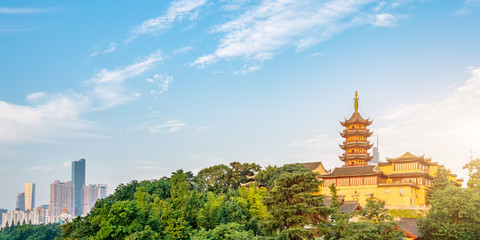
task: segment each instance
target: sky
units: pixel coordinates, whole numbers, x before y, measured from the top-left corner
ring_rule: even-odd
[[[167,176],[178,169],[196,172],[205,167],[233,162],[254,162],[264,166],[299,162],[322,161],[327,170],[343,164],[339,159],[342,127],[339,122],[353,113],[353,98],[356,90],[360,96],[360,114],[373,120],[371,141],[375,143],[377,134],[381,159],[399,156],[406,152],[431,157],[465,179],[468,174],[461,168],[471,157],[480,158],[480,0],[394,0],[390,1],[364,0],[231,0],[115,1],[0,1],[0,208],[14,209],[17,192],[22,192],[24,182],[36,182],[36,205],[49,204],[49,186],[54,180],[71,181],[71,161],[86,158],[86,184],[108,184],[109,194],[121,183]]]

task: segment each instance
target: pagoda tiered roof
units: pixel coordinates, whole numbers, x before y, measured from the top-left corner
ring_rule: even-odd
[[[374,144],[370,144],[370,143],[366,141],[364,142],[344,142],[343,144],[339,144],[340,148],[344,150],[347,148],[360,147],[365,148],[367,150],[374,146],[372,145]]]
[[[367,118],[368,119],[364,119],[357,110],[352,115],[348,120],[346,119],[342,123],[342,121],[340,122],[342,126],[347,126],[348,124],[359,123],[363,124],[367,126],[368,126],[373,122]]]
[[[374,133],[370,131],[371,130],[364,128],[366,129],[351,129],[345,130],[342,132],[340,132],[340,135],[345,138],[345,137],[350,136],[356,135],[360,135],[364,136],[369,137]]]
[[[369,161],[373,159],[373,156],[369,154],[357,154],[353,153],[355,154],[349,154],[347,155],[343,154],[339,156],[340,160],[344,161],[355,160],[360,160]]]

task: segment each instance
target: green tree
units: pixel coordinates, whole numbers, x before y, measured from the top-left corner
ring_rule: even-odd
[[[259,171],[257,175],[255,176],[255,180],[262,186],[269,187],[267,188],[272,189],[275,185],[275,180],[280,176],[282,172],[290,172],[290,173],[299,171],[302,172],[311,172],[301,164],[287,164],[281,167],[272,166],[268,166],[266,169]]]
[[[329,208],[325,207],[323,201],[324,196],[312,194],[318,191],[318,186],[319,182],[316,179],[317,175],[310,171],[304,171],[303,169],[299,171],[283,171],[275,181],[275,186],[265,198],[264,202],[267,207],[272,218],[266,222],[265,229],[267,234],[275,237],[279,239],[288,239],[292,240],[299,239],[312,239],[314,234],[310,231],[304,227],[315,227],[317,232],[321,234],[325,231],[325,219],[331,213]],[[292,169],[298,168],[295,165]]]
[[[418,224],[419,228],[425,239],[438,240],[442,239],[453,240],[467,240],[480,239],[480,196],[472,190],[468,189],[463,189],[449,184],[446,188],[434,192],[431,196],[430,202],[431,206],[426,218],[418,220]]]
[[[228,182],[227,174],[229,169],[228,165],[221,164],[210,167],[205,168],[199,171],[196,178],[196,182],[200,190],[212,191],[218,193],[224,192],[227,190]]]
[[[339,239],[347,239],[370,240],[402,240],[404,235],[402,230],[395,229],[396,223],[388,213],[388,211],[385,207],[385,201],[372,197],[367,199],[367,203],[364,208],[358,211],[358,216],[360,221],[354,222],[344,221],[345,227],[341,230]]]
[[[433,179],[431,183],[431,187],[430,187],[428,192],[427,193],[427,202],[430,203],[431,197],[436,191],[440,191],[446,188],[447,186],[452,184],[448,179],[448,172],[446,168],[442,166],[439,166],[436,174]]]
[[[193,235],[192,240],[247,240],[254,239],[254,235],[251,231],[246,231],[243,226],[237,223],[228,223],[226,224],[222,224],[211,230],[207,230],[203,229],[197,232]]]
[[[229,189],[236,189],[241,185],[239,184],[243,183],[247,181],[247,176],[253,176],[261,169],[260,165],[253,163],[246,163],[232,162],[231,164],[230,162],[230,167],[227,172],[228,184]]]
[[[469,174],[469,179],[467,183],[468,188],[475,192],[476,194],[480,194],[480,159],[477,158],[472,160],[467,164],[463,166],[463,169],[467,169]]]

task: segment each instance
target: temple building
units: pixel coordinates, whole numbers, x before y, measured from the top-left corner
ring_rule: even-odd
[[[369,164],[373,157],[369,152],[373,145],[367,139],[374,133],[367,128],[373,121],[363,118],[358,111],[358,94],[355,92],[354,105],[354,112],[348,120],[346,119],[340,124],[345,128],[340,134],[345,140],[340,146],[344,153],[338,157],[343,163],[343,167],[336,167],[331,171],[324,174],[320,173],[320,177],[323,182],[320,188],[320,193],[327,195],[331,194],[328,187],[332,184],[335,184],[338,190],[338,194],[346,201],[358,201],[363,207],[369,197],[374,196],[386,202],[386,207],[392,209],[422,209],[427,207],[426,198],[427,192],[432,180],[440,166],[429,158],[423,156],[417,156],[408,152],[396,158],[386,158],[386,162],[381,162],[373,164]],[[456,175],[450,173],[449,180],[456,184],[457,186],[461,186],[463,179],[457,179]]]

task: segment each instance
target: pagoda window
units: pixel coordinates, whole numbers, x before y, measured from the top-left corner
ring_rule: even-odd
[[[336,179],[325,179],[324,182],[324,187],[327,187],[331,185],[332,184],[336,184]]]
[[[337,179],[337,186],[348,186],[349,184],[349,178],[341,178]]]
[[[375,176],[371,177],[364,177],[364,185],[376,185],[377,183],[377,177]]]
[[[350,179],[350,185],[354,186],[358,185],[362,185],[363,184],[363,180],[362,177],[353,177],[351,178]]]
[[[389,193],[390,191],[389,192],[390,189],[389,188],[385,188],[384,192],[385,190],[385,193]]]

